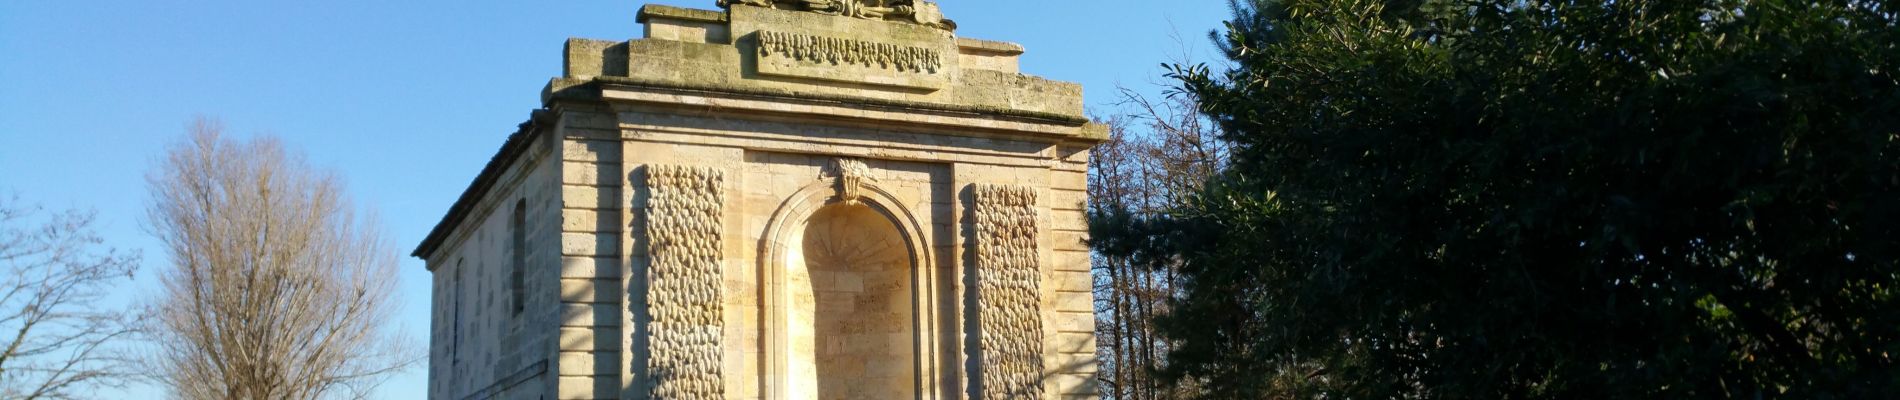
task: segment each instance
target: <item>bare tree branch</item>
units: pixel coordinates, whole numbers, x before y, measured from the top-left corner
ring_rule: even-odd
[[[97,214],[77,211],[47,212],[40,208],[21,205],[16,197],[0,199],[0,264],[6,274],[0,281],[0,341],[0,399],[65,399],[86,397],[91,388],[121,386],[134,375],[119,343],[135,332],[136,324],[126,312],[106,309],[100,302],[113,288],[130,281],[139,263],[139,254],[103,246],[105,241],[92,229]]]
[[[1097,218],[1146,218],[1190,198],[1226,165],[1230,145],[1219,138],[1214,124],[1199,112],[1195,98],[1180,93],[1156,100],[1124,87],[1117,105],[1127,113],[1098,118],[1109,127],[1109,139],[1091,151],[1090,214]],[[1163,260],[1139,260],[1133,256],[1097,252],[1092,258],[1096,277],[1096,308],[1101,389],[1106,399],[1163,399],[1182,398],[1183,388],[1164,387],[1156,373],[1172,344],[1160,335],[1152,320],[1165,311],[1176,292],[1177,264]]]

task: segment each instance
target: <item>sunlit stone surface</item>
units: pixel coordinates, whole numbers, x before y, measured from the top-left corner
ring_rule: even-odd
[[[869,207],[858,205],[831,205],[810,217],[800,239],[801,249],[787,264],[787,292],[793,299],[790,360],[795,369],[794,381],[817,383],[803,387],[798,398],[827,399],[886,399],[915,397],[914,375],[916,322],[912,310],[912,264],[901,234],[890,220]]]
[[[911,2],[733,0],[719,11],[647,6],[637,16],[646,38],[629,41],[572,39],[566,42],[562,75],[550,81],[537,108],[415,253],[434,274],[429,396],[438,399],[1094,399],[1096,362],[1084,209],[1089,148],[1102,140],[1104,129],[1083,117],[1080,86],[1019,73],[1020,45],[960,37],[934,4]],[[513,313],[510,275],[521,270],[524,312]]]

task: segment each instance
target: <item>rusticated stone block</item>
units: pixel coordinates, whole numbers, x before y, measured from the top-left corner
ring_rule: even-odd
[[[976,185],[974,189],[975,233],[978,317],[981,334],[981,393],[983,399],[1040,399],[1043,393],[1043,333],[1040,308],[1040,265],[1037,241],[1036,194],[1032,188],[1009,185]]]
[[[650,194],[646,204],[645,230],[649,247],[648,292],[646,298],[652,315],[648,391],[654,399],[708,400],[724,398],[721,352],[723,300],[721,265],[723,226],[721,221],[724,199],[724,174],[714,168],[649,165],[646,170],[646,185]]]

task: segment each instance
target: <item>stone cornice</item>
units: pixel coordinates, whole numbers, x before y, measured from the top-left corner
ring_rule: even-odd
[[[636,22],[646,24],[653,18],[670,19],[688,21],[712,23],[720,23],[729,22],[728,14],[723,12],[676,7],[663,5],[647,4],[640,9],[636,17]]]
[[[1083,119],[1057,115],[1019,115],[1032,113],[1009,110],[998,110],[863,98],[832,99],[819,96],[770,93],[760,93],[769,91],[737,91],[726,88],[702,87],[610,77],[602,77],[581,86],[589,87],[585,99],[659,104],[771,113],[809,115],[834,118],[980,129],[1021,133],[1060,141],[1098,143],[1106,139],[1106,127]]]
[[[904,109],[925,112],[971,114],[996,119],[1075,127],[1080,127],[1089,123],[1088,119],[1062,114],[989,107],[883,99],[857,96],[802,92],[769,88],[746,88],[712,85],[706,85],[610,76],[602,76],[589,79],[556,78],[549,84],[545,100],[550,102],[559,99],[578,99],[595,100],[600,99],[602,86],[614,86],[632,88],[648,88],[762,97],[810,102],[815,101]]]
[[[1017,56],[1025,53],[1025,48],[1018,44],[1006,42],[968,38],[957,38],[957,45],[962,49],[971,52],[980,52],[1011,56]]]

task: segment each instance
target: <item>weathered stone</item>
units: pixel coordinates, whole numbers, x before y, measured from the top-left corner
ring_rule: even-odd
[[[620,279],[562,279],[561,284],[561,300],[565,303],[619,304],[623,297]]]
[[[616,398],[621,389],[615,384],[615,380],[597,377],[585,376],[563,376],[558,378],[558,394],[555,398],[561,400],[591,400]]]
[[[618,375],[618,367],[621,363],[619,351],[577,352],[565,351],[560,353],[559,359],[561,367],[561,373],[565,376],[591,376],[613,377]]]
[[[721,261],[723,228],[720,220],[725,202],[723,172],[715,168],[653,165],[646,168],[649,197],[645,230],[650,255],[647,302],[652,314],[648,372],[652,374],[647,386],[651,397],[662,399],[717,399],[723,397],[723,369],[720,360],[723,298]]]
[[[649,5],[638,14],[646,38],[630,41],[568,40],[562,76],[550,80],[538,109],[417,251],[434,273],[430,398],[699,399],[975,398],[979,399],[1094,398],[1095,339],[1085,213],[1088,149],[1106,136],[1082,115],[1081,86],[1020,74],[1018,44],[957,37],[934,3],[918,0],[732,0],[724,12]],[[529,254],[526,313],[508,313],[507,275],[511,254]],[[527,203],[526,249],[510,249],[509,209]]]
[[[1040,321],[1041,273],[1037,240],[1040,230],[1036,223],[1036,195],[1032,188],[1008,185],[976,185],[974,194],[977,300],[982,351],[980,357],[982,397],[986,399],[1041,398],[1043,393],[1043,331]]]
[[[560,313],[560,326],[571,327],[620,326],[620,318],[621,314],[614,305],[600,304],[588,304],[564,303],[558,308]]]
[[[586,327],[588,328],[561,328],[557,345],[564,351],[580,351],[584,352],[603,351],[613,351],[617,353],[622,349],[620,329],[612,328]]]

